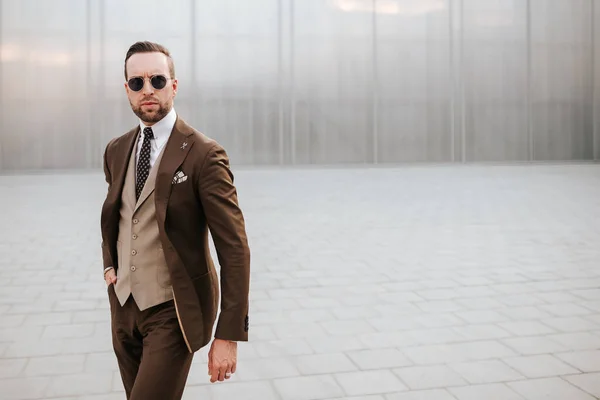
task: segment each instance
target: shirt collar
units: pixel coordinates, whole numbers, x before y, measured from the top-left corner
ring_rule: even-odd
[[[176,121],[177,115],[173,106],[168,114],[159,121],[152,126],[151,126],[153,134],[155,139],[160,140],[166,140],[170,135]],[[142,133],[147,126],[140,119],[140,129]]]

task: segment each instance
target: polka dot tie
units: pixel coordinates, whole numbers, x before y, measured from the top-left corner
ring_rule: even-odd
[[[145,183],[149,175],[150,167],[150,162],[151,146],[150,142],[154,137],[152,130],[149,126],[143,129],[144,138],[137,166],[136,198],[136,200],[139,199],[141,193]]]

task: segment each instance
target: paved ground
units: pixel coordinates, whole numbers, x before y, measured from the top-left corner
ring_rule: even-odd
[[[586,400],[600,397],[600,164],[540,166],[413,166],[394,169],[329,169],[241,171],[236,175],[253,253],[250,342],[240,344],[238,372],[228,383],[208,383],[205,350],[196,355],[185,399],[315,400],[319,399],[404,400],[497,400],[527,399]],[[102,174],[0,176],[0,386],[0,399],[124,399],[110,341],[107,296],[100,272],[99,212],[105,191]]]

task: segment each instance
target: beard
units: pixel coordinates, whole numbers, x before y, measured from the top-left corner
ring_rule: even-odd
[[[130,101],[131,108],[135,115],[141,120],[146,123],[155,123],[163,119],[170,111],[172,107],[172,102],[170,101],[164,103],[158,103],[158,108],[150,111],[144,111],[141,105],[136,106]]]

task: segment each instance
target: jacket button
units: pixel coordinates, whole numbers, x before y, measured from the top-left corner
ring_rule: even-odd
[[[138,236],[135,234],[133,234],[132,237],[133,240],[137,239]]]
[[[130,270],[133,271],[137,270],[136,269],[136,267],[135,266],[131,266]]]
[[[136,224],[140,221],[136,218],[134,220],[133,218],[133,223]]]
[[[132,250],[131,253],[132,255],[136,255],[137,253],[137,251],[136,250]]]

